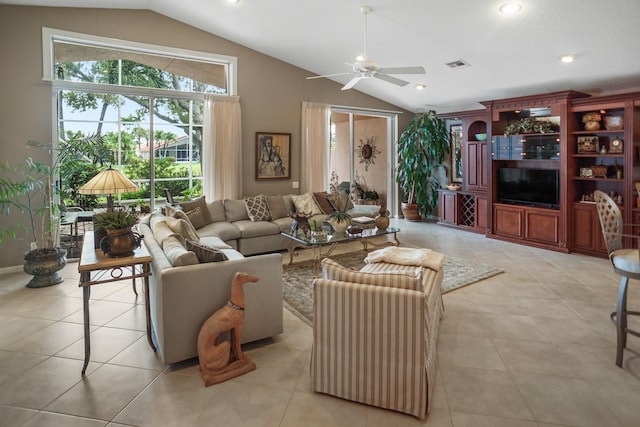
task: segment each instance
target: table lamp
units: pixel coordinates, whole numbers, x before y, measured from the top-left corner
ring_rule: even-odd
[[[114,203],[113,194],[117,194],[127,192],[132,192],[138,189],[137,185],[130,180],[119,171],[109,166],[109,169],[102,171],[78,189],[80,194],[107,195],[107,211],[113,211]]]

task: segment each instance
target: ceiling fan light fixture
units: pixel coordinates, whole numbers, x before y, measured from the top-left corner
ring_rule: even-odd
[[[518,13],[522,8],[520,4],[515,2],[509,2],[500,6],[499,9],[500,12],[505,15],[512,15]]]

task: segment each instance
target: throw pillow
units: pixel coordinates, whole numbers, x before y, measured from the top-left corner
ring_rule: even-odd
[[[180,205],[184,211],[188,212],[193,210],[198,207],[200,207],[205,224],[204,225],[211,223],[212,219],[210,213],[208,209],[206,200],[204,195],[198,198],[191,201],[181,202]]]
[[[202,210],[199,206],[194,209],[186,212],[187,217],[192,224],[195,229],[201,228],[208,224],[205,218]]]
[[[208,247],[201,244],[195,241],[187,240],[186,245],[188,250],[194,252],[200,263],[218,262],[222,261],[227,260],[227,257],[221,250]]]
[[[187,250],[176,236],[170,236],[163,241],[162,249],[172,266],[177,267],[181,266],[198,264],[198,260],[194,252]]]
[[[268,206],[266,196],[262,195],[250,197],[244,197],[243,199],[246,206],[247,212],[252,222],[265,221],[271,221],[271,216],[270,211]]]
[[[299,213],[303,213],[310,216],[320,215],[323,213],[316,203],[312,192],[308,192],[301,195],[292,195],[291,197],[297,212]]]
[[[284,218],[288,216],[288,212],[285,205],[283,197],[280,194],[275,196],[267,196],[267,204],[269,208],[272,219]]]
[[[335,209],[328,198],[329,196],[327,192],[315,192],[314,194],[315,200],[320,208],[324,214],[329,214],[335,211]]]
[[[398,270],[386,270],[378,272],[365,272],[349,269],[326,257],[322,262],[322,276],[324,279],[341,281],[355,283],[415,290],[421,289],[422,270],[418,268],[407,269],[406,266],[397,266],[390,264],[391,268],[400,267]]]
[[[180,218],[170,217],[166,217],[166,223],[170,229],[179,234],[187,240],[194,240],[198,241],[199,237],[193,225],[187,220]]]

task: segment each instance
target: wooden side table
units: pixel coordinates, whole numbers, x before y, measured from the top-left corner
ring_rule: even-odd
[[[135,290],[135,279],[139,277],[143,278],[144,284],[147,341],[155,353],[157,350],[152,340],[149,298],[149,277],[151,273],[150,265],[153,259],[144,245],[136,249],[134,255],[126,257],[114,258],[108,256],[99,249],[94,249],[94,232],[87,232],[83,241],[82,251],[78,267],[80,278],[79,286],[83,288],[84,333],[85,353],[82,374],[84,376],[90,357],[90,338],[89,305],[91,286],[111,282],[118,281],[131,278],[134,282],[134,292]]]

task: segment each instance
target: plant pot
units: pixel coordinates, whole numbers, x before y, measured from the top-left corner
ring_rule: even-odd
[[[401,209],[403,213],[404,218],[409,221],[421,221],[421,215],[418,210],[418,205],[414,203],[401,203]]]
[[[331,218],[329,221],[334,230],[334,232],[340,234],[344,234],[346,230],[350,225],[351,223],[350,219],[340,220],[335,218]]]
[[[66,249],[60,248],[45,248],[43,249],[37,249],[29,251],[24,254],[25,263],[23,269],[26,273],[34,276],[26,286],[30,288],[38,288],[45,287],[62,283],[64,279],[58,275],[58,271],[65,267],[67,263],[66,256]]]
[[[142,238],[142,236],[136,232],[133,232],[129,226],[129,228],[113,230],[107,230],[107,236],[101,239],[100,246],[104,253],[109,255],[111,257],[124,257],[134,255],[134,249],[140,246]]]

